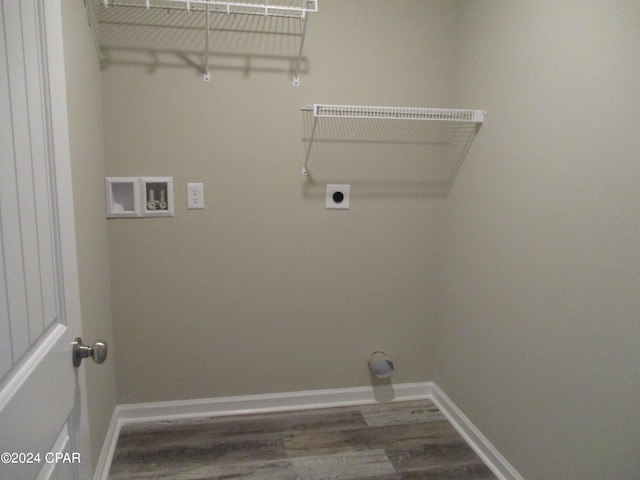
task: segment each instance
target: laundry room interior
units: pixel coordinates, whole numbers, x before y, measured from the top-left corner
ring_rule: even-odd
[[[637,115],[640,110],[640,2],[629,0],[543,1],[455,0],[322,0],[301,2],[312,7],[302,18],[226,12],[212,5],[207,30],[201,1],[153,0],[160,8],[105,6],[103,1],[62,0],[64,41],[83,337],[107,339],[110,350],[105,364],[85,363],[93,464],[97,464],[116,406],[367,387],[393,400],[394,388],[426,381],[438,386],[523,479],[631,479],[640,473],[640,348],[640,140]],[[109,188],[118,182],[135,186],[137,207],[128,216],[109,203]],[[391,379],[377,379],[366,362],[374,352],[383,352],[394,363]],[[193,184],[200,187],[201,208],[189,208]],[[152,200],[166,212],[148,212],[149,184],[155,188]],[[472,114],[472,121],[448,125],[460,110]],[[264,2],[292,6],[294,0]]]

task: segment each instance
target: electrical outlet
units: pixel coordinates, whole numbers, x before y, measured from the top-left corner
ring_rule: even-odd
[[[187,183],[187,209],[204,209],[204,190],[203,183]]]
[[[328,184],[326,190],[326,196],[325,209],[341,209],[346,210],[350,208],[350,185],[344,185]]]

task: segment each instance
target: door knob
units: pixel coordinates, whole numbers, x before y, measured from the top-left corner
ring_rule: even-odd
[[[94,346],[83,345],[81,337],[77,337],[72,344],[73,346],[72,352],[73,356],[73,363],[74,367],[78,367],[84,358],[91,356],[95,363],[100,364],[105,361],[108,353],[108,347],[106,341],[102,340],[98,340],[92,345]]]

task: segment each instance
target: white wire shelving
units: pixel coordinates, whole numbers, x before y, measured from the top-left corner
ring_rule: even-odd
[[[314,117],[370,119],[424,120],[439,121],[446,121],[482,123],[486,112],[479,110],[446,109],[438,108],[398,107],[374,106],[337,105],[315,104],[301,108],[305,111],[313,112]]]
[[[267,0],[251,2],[246,2],[234,0],[100,0],[105,7],[117,6],[143,7],[148,9],[157,8],[165,9],[170,8],[186,9],[192,11],[203,8],[207,6],[212,7],[211,11],[216,12],[248,14],[271,15],[280,15],[300,17],[305,15],[308,12],[318,12],[317,0]]]
[[[210,32],[212,28],[211,19],[214,15],[271,17],[289,19],[298,19],[302,23],[299,46],[293,69],[293,85],[299,85],[299,76],[306,33],[310,13],[318,12],[318,0],[273,0],[251,1],[223,0],[85,0],[88,12],[89,22],[97,44],[100,45],[99,36],[100,16],[97,12],[98,6],[105,10],[114,8],[119,9],[132,8],[152,10],[183,11],[205,15],[204,28],[203,68],[205,81],[210,81],[210,69],[209,60],[211,51],[210,38]]]
[[[302,171],[303,175],[309,175],[309,165],[313,144],[317,137],[319,126],[322,122],[333,122],[333,126],[327,127],[324,142],[344,142],[343,132],[349,132],[349,141],[395,144],[409,144],[434,145],[446,152],[448,158],[452,164],[447,183],[451,182],[465,157],[478,130],[485,119],[486,112],[482,110],[404,107],[341,105],[313,104],[300,108],[306,117],[307,145]],[[384,128],[379,126],[388,122],[398,122],[397,128]],[[336,128],[335,123],[351,125],[342,129]]]

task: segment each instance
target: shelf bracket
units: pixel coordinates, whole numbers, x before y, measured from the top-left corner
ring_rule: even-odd
[[[305,161],[302,170],[302,174],[305,176],[309,174],[308,165],[311,150],[318,121],[318,116],[314,113],[314,117],[313,122],[312,129],[307,149]],[[315,112],[315,106],[314,109]]]
[[[295,64],[293,80],[293,86],[299,86],[300,82],[299,76],[299,72],[301,63],[303,49],[306,35],[308,20],[306,13],[306,11],[303,11],[300,18],[303,23],[303,27],[301,36],[301,40],[297,58]]]
[[[209,5],[207,2],[206,7],[206,19],[205,42],[205,46],[204,69],[204,74],[203,79],[206,83],[210,81],[209,62],[210,51],[209,46],[210,15]]]

